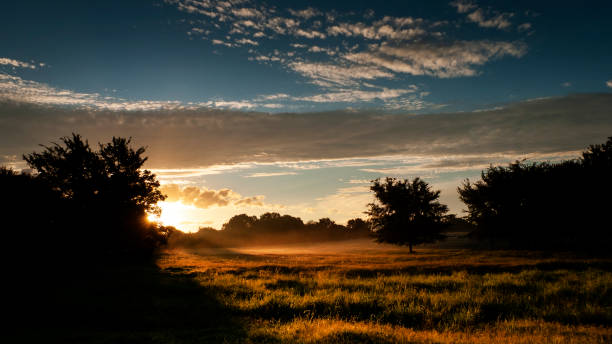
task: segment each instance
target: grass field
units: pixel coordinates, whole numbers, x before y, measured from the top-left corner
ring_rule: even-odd
[[[447,248],[417,248],[417,254],[409,254],[406,249],[360,241],[277,248],[175,250],[165,252],[157,262],[158,268],[119,267],[112,271],[92,273],[56,288],[55,295],[43,297],[54,301],[35,313],[39,325],[22,328],[15,338],[38,342],[119,343],[469,343],[611,343],[612,336],[612,259],[587,257],[573,254],[516,251],[477,251]],[[61,311],[72,315],[66,318],[59,315]],[[55,279],[44,283],[60,283]],[[27,309],[26,316],[34,315]]]
[[[587,258],[569,254],[552,254],[533,252],[496,252],[425,248],[412,255],[404,249],[359,242],[303,247],[253,249],[237,251],[217,249],[170,252],[159,261],[160,268],[173,274],[189,276],[212,295],[229,314],[242,324],[240,338],[227,334],[226,340],[264,342],[395,343],[485,343],[492,342],[515,343],[612,343],[612,260]]]

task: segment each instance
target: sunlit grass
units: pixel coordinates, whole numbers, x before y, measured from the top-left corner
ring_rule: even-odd
[[[247,324],[249,341],[313,342],[390,342],[482,343],[489,342],[526,343],[557,343],[609,342],[612,338],[612,286],[611,261],[604,259],[586,259],[574,256],[516,252],[473,252],[461,250],[426,250],[411,256],[401,250],[381,251],[363,251],[359,253],[282,255],[276,254],[237,254],[230,251],[169,253],[159,265],[178,274],[188,274],[209,291],[233,314]]]
[[[250,334],[253,341],[272,341],[308,343],[438,343],[534,343],[608,343],[610,336],[610,332],[608,328],[593,326],[570,326],[554,323],[528,320],[504,321],[472,331],[454,331],[416,330],[404,327],[372,322],[355,322],[330,319],[298,319],[286,323],[280,322],[271,322],[259,324],[251,330]]]

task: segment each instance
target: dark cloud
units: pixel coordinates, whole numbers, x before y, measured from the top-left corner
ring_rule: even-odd
[[[0,156],[18,155],[39,149],[38,144],[44,144],[74,132],[81,133],[93,143],[107,141],[113,136],[132,136],[137,144],[148,146],[149,167],[156,168],[197,167],[251,161],[262,162],[404,154],[439,156],[449,154],[492,154],[503,153],[518,154],[557,152],[583,149],[589,144],[600,142],[612,134],[612,94],[583,94],[513,103],[501,109],[475,112],[416,115],[345,111],[331,112],[273,114],[204,109],[196,110],[121,111],[99,110],[84,110],[9,102],[0,102]]]

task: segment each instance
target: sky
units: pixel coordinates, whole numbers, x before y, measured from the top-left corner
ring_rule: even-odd
[[[281,1],[145,0],[141,1],[36,1],[4,3],[0,16],[0,164],[27,169],[20,156],[72,132],[80,132],[93,143],[107,141],[113,136],[132,136],[136,145],[147,146],[148,167],[157,174],[168,197],[161,220],[190,232],[203,225],[219,228],[230,216],[241,213],[257,215],[270,210],[302,217],[305,221],[328,217],[339,222],[364,215],[367,204],[373,200],[369,188],[371,179],[387,177],[410,178],[420,176],[442,192],[441,198],[455,214],[463,214],[455,189],[467,178],[476,179],[489,164],[504,164],[519,159],[539,161],[575,158],[590,144],[603,142],[612,132],[612,24],[608,23],[612,10],[610,2],[486,1]]]

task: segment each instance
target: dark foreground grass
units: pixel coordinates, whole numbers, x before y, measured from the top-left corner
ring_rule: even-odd
[[[47,278],[37,280],[37,285],[24,286],[27,290],[17,291],[17,299],[11,300],[11,326],[4,332],[8,339],[5,343],[169,343],[223,342],[227,337],[239,343],[246,335],[243,324],[237,321],[215,296],[189,276],[161,271],[157,266],[148,265],[98,267],[87,271],[58,271],[53,275],[45,274]]]
[[[394,247],[365,245],[346,250],[309,248],[246,250],[239,252],[229,250],[169,251],[158,262],[158,268],[126,267],[90,274],[63,285],[29,325],[21,326],[12,338],[52,342],[134,343],[246,343],[251,342],[288,343],[494,343],[612,343],[612,259],[537,252],[494,252],[442,249],[421,249],[415,256]]]

